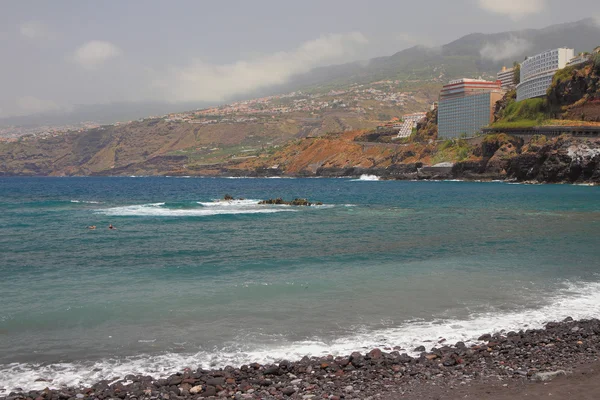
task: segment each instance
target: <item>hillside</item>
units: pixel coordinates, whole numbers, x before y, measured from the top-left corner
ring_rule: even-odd
[[[600,54],[594,54],[588,62],[574,66],[564,68],[555,74],[552,83],[545,98],[537,98],[516,102],[516,90],[510,91],[496,104],[494,128],[504,129],[513,128],[529,128],[534,126],[555,125],[600,125]]]
[[[561,136],[555,138],[533,137],[526,140],[502,134],[483,137],[422,143],[389,144],[355,141],[365,133],[358,131],[318,138],[298,140],[272,155],[234,165],[230,165],[205,173],[247,176],[318,176],[331,177],[376,175],[384,179],[414,180],[435,179],[499,180],[553,183],[587,183],[600,184],[600,138],[582,138]]]
[[[327,132],[374,127],[378,122],[352,112],[330,112],[311,118],[301,114],[292,114],[275,118],[268,117],[246,122],[224,122],[206,125],[162,119],[152,119],[120,125],[112,125],[84,131],[37,137],[23,137],[17,140],[0,141],[0,175],[158,175],[175,173],[194,174],[205,166],[254,156],[264,151],[271,151],[291,138],[311,135],[318,136]]]
[[[425,85],[435,85],[438,90],[447,80],[460,77],[481,77],[495,78],[497,71],[504,65],[510,65],[515,61],[523,60],[525,56],[535,54],[556,47],[573,47],[577,52],[592,49],[600,36],[600,27],[593,18],[575,22],[555,25],[542,29],[532,29],[491,34],[473,33],[439,47],[414,46],[391,55],[363,61],[317,68],[307,73],[295,76],[287,83],[266,88],[253,93],[247,93],[227,100],[234,101],[298,91],[314,93],[325,93],[333,89],[344,89],[357,84],[367,84],[384,80],[398,81],[397,90],[419,90]],[[127,120],[179,110],[188,110],[209,106],[206,104],[172,103],[123,103],[116,104],[77,106],[72,112],[0,119],[0,128],[9,125],[64,125],[87,121],[102,123]]]
[[[318,69],[293,81],[287,88],[301,87],[307,90],[234,103],[218,107],[78,131],[54,132],[19,137],[14,135],[0,140],[0,175],[192,175],[251,172],[280,165],[276,173],[317,175],[319,171],[383,169],[402,164],[428,164],[444,161],[459,161],[467,156],[465,146],[455,149],[451,146],[438,151],[433,144],[390,144],[386,146],[357,143],[354,131],[371,129],[394,116],[428,109],[431,102],[435,100],[443,82],[458,76],[493,75],[502,64],[557,45],[586,50],[594,48],[600,35],[600,27],[592,19],[540,29],[487,35],[471,34],[437,49],[416,47],[370,61]],[[561,71],[555,83],[555,96],[551,95],[547,109],[539,109],[544,120],[554,112],[553,118],[596,120],[600,115],[597,111],[598,72],[593,65]],[[413,140],[426,142],[437,138],[435,118],[430,118]],[[512,42],[521,53],[506,51]],[[506,103],[505,108],[514,114],[515,106]],[[516,115],[517,120],[530,117],[520,114],[521,108]],[[288,140],[301,140],[286,147]]]
[[[294,79],[290,84],[277,88],[277,90],[305,90],[309,88],[316,90],[343,87],[355,83],[365,83],[387,79],[393,80],[414,81],[432,80],[441,82],[460,77],[495,77],[498,70],[504,65],[512,65],[512,61],[521,61],[527,56],[558,47],[572,47],[578,52],[594,48],[600,36],[600,27],[593,18],[580,21],[549,26],[543,29],[532,29],[491,34],[473,33],[437,48],[417,46],[398,52],[390,56],[376,58],[369,61],[319,68]]]

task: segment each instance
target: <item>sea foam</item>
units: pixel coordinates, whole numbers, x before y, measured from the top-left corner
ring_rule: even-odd
[[[219,215],[252,214],[265,214],[283,212],[292,212],[297,210],[284,206],[271,206],[259,205],[257,200],[233,200],[231,201],[196,202],[194,208],[191,204],[189,208],[170,208],[164,203],[155,203],[115,207],[104,209],[99,209],[95,211],[98,214],[112,216],[149,216],[172,217],[201,217]]]
[[[19,363],[0,365],[0,395],[5,394],[18,387],[27,390],[40,390],[46,387],[57,388],[63,386],[88,386],[100,380],[133,374],[151,375],[155,378],[165,377],[186,368],[217,368],[229,365],[238,366],[252,362],[271,363],[284,359],[297,360],[304,356],[347,355],[354,351],[364,352],[375,347],[384,348],[399,346],[409,353],[416,347],[424,344],[428,347],[438,346],[439,339],[446,339],[444,344],[460,341],[474,343],[481,334],[493,332],[540,328],[547,322],[561,320],[569,316],[578,319],[596,318],[600,313],[600,282],[567,283],[565,288],[552,297],[545,306],[514,312],[494,312],[474,314],[463,320],[454,319],[426,321],[407,321],[397,326],[379,330],[355,329],[355,334],[326,341],[317,337],[308,340],[287,342],[281,339],[275,344],[253,344],[245,338],[232,345],[209,351],[202,350],[195,353],[166,353],[155,355],[143,355],[132,357],[107,359],[91,362],[45,364]],[[34,382],[39,378],[45,378],[48,382]]]
[[[371,175],[363,174],[357,179],[352,179],[351,181],[355,182],[356,181],[379,181],[380,179],[379,177],[375,175]]]

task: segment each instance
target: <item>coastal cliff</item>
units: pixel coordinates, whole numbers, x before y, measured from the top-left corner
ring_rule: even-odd
[[[359,176],[363,174],[376,175],[384,179],[451,179],[532,181],[547,183],[600,183],[600,138],[583,138],[563,136],[549,139],[543,136],[521,139],[503,134],[469,139],[460,139],[427,143],[394,144],[357,142],[352,139],[360,136],[361,132],[352,132],[332,137],[303,140],[288,146],[270,158],[255,160],[222,170],[227,174],[256,176],[275,175],[310,176],[320,177]]]
[[[531,134],[513,138],[505,133],[515,128],[531,129],[536,126],[600,126],[600,54],[595,54],[585,63],[560,70],[555,76],[546,98],[529,99],[516,103],[516,91],[508,92],[495,108],[494,134],[480,137],[438,140],[437,109],[431,110],[409,138],[397,138],[397,130],[367,130],[376,123],[350,113],[331,113],[324,115],[318,129],[313,126],[315,122],[300,118],[294,120],[281,118],[259,123],[200,127],[192,124],[168,122],[160,119],[148,120],[115,127],[103,127],[56,137],[27,138],[11,142],[0,142],[0,175],[68,176],[73,175],[173,175],[200,176],[281,176],[326,177],[376,175],[384,179],[451,179],[528,181],[546,183],[600,183],[600,138],[568,136],[549,137]]]

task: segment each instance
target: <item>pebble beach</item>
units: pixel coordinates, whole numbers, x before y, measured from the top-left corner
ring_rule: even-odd
[[[486,334],[473,343],[426,343],[421,347],[413,349],[373,349],[364,353],[356,352],[346,356],[306,357],[299,361],[291,362],[285,360],[269,365],[254,363],[237,368],[227,367],[218,370],[186,369],[170,376],[162,378],[132,375],[101,381],[89,387],[63,387],[53,388],[50,382],[45,390],[24,392],[17,389],[2,398],[7,400],[128,399],[150,400],[217,399],[362,399],[390,399],[520,398],[529,392],[527,398],[545,398],[551,391],[553,381],[560,381],[559,389],[575,395],[574,399],[586,399],[584,391],[597,385],[598,348],[600,348],[600,320],[575,320],[568,318],[563,321],[549,323],[542,329]]]

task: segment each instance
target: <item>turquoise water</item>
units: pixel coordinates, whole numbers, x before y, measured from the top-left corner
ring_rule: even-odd
[[[600,188],[559,185],[532,186],[497,183],[361,181],[346,179],[279,179],[133,178],[0,178],[0,392],[17,387],[30,388],[49,385],[33,381],[40,377],[52,380],[51,385],[79,384],[130,373],[166,374],[188,366],[221,366],[325,354],[340,354],[377,346],[411,349],[427,340],[470,340],[493,329],[518,329],[565,317],[599,317],[600,308]],[[325,204],[317,207],[258,206],[258,199],[307,197]],[[214,202],[227,193],[247,200],[228,203]],[[112,223],[118,230],[106,229]]]

